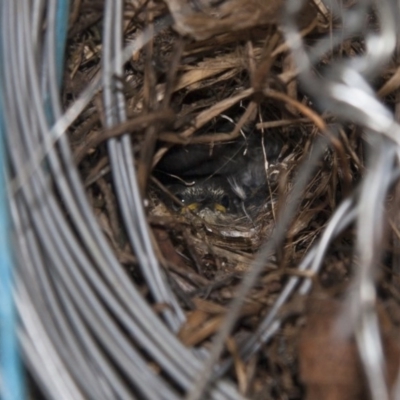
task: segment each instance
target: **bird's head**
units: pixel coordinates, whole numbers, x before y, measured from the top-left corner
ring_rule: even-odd
[[[179,199],[182,205],[181,212],[190,212],[194,213],[203,219],[208,223],[214,223],[221,222],[229,218],[237,212],[236,201],[236,197],[230,188],[225,179],[218,179],[218,176],[211,179],[196,179],[192,185],[174,185],[170,189],[175,196]]]

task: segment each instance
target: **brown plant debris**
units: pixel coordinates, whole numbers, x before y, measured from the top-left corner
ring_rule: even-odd
[[[71,127],[69,137],[77,165],[100,226],[122,264],[146,296],[148,292],[124,228],[113,186],[106,143],[127,134],[131,139],[138,177],[156,254],[187,317],[178,335],[185,345],[207,347],[224,320],[230,302],[235,296],[244,275],[249,269],[259,248],[269,237],[285,208],[301,167],[309,158],[319,137],[327,137],[330,145],[319,161],[301,196],[301,201],[281,247],[266,261],[263,272],[250,292],[224,352],[223,358],[233,357],[233,367],[227,373],[245,395],[255,399],[365,399],[365,384],[354,339],[334,335],[337,317],[353,268],[354,233],[351,226],[331,244],[318,276],[300,275],[297,268],[304,256],[317,241],[336,207],[357,184],[364,171],[364,147],[361,132],[354,125],[341,126],[336,137],[330,131],[336,119],[327,112],[319,112],[298,85],[296,69],[279,27],[281,0],[231,0],[212,2],[205,0],[188,1],[180,0],[150,1],[126,1],[123,27],[126,44],[134,39],[147,27],[157,26],[164,17],[173,15],[174,25],[161,31],[146,47],[133,54],[120,77],[126,101],[127,121],[110,129],[105,128],[105,111],[100,92]],[[75,2],[72,9],[63,97],[63,106],[68,106],[101,69],[103,2],[83,0]],[[398,343],[389,333],[400,326],[397,272],[392,267],[398,258],[399,229],[396,217],[391,214],[385,255],[379,289],[382,325],[386,352],[397,356],[389,363],[398,368]],[[240,347],[254,333],[292,275],[310,277],[322,298],[310,297],[309,310],[305,313],[298,298],[289,299],[280,312],[281,328],[259,352],[248,360],[241,359]],[[308,1],[301,17],[302,34],[308,44],[340,27],[321,1]],[[397,101],[394,95],[399,85],[399,67],[394,61],[376,83],[389,106]],[[347,58],[363,51],[363,44],[355,37],[341,43],[340,57]],[[335,55],[336,48],[321,60],[321,65],[329,65]],[[155,311],[167,306],[154,304]]]

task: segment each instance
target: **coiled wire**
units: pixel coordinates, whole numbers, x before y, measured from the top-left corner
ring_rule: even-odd
[[[156,315],[116,258],[101,231],[87,200],[64,132],[102,87],[108,128],[126,120],[125,103],[120,80],[126,60],[151,37],[147,30],[133,43],[123,49],[122,24],[123,1],[107,0],[104,14],[102,71],[77,100],[64,112],[60,102],[60,89],[69,2],[58,0],[6,0],[1,3],[1,76],[3,129],[9,166],[9,208],[13,226],[14,270],[14,298],[19,317],[18,336],[24,362],[46,396],[53,399],[120,398],[178,399],[187,394],[188,399],[201,399],[209,382],[214,381],[210,395],[214,399],[241,399],[235,384],[222,377],[232,363],[217,364],[225,342],[237,319],[240,307],[269,257],[281,243],[300,199],[302,191],[329,142],[324,137],[318,141],[309,160],[300,170],[284,218],[278,224],[273,235],[261,250],[231,305],[230,311],[209,352],[199,352],[186,348],[175,336],[185,317],[155,256],[138,186],[129,136],[109,140],[108,149],[114,187],[128,237],[150,291],[153,302],[168,304],[161,315]],[[325,4],[342,17],[341,31],[322,39],[307,52],[295,21],[303,1],[287,0],[284,18],[284,28],[287,41],[292,50],[302,83],[317,104],[344,121],[350,120],[363,127],[370,147],[367,160],[368,169],[358,189],[338,207],[317,244],[308,253],[297,269],[317,273],[330,242],[352,222],[356,222],[358,263],[351,293],[348,297],[349,312],[342,317],[350,321],[350,333],[354,332],[373,399],[389,399],[390,394],[385,383],[384,360],[375,306],[375,266],[380,254],[384,201],[390,186],[400,177],[395,162],[399,155],[399,127],[392,114],[378,99],[370,83],[386,64],[394,51],[397,39],[396,22],[399,7],[389,0],[360,0],[356,7],[344,13],[335,1]],[[256,331],[239,351],[246,360],[274,335],[282,322],[277,318],[279,309],[296,290],[305,295],[311,288],[311,280],[292,277]],[[354,34],[363,35],[366,43],[366,53],[349,60],[336,60],[320,79],[312,73],[322,56]],[[12,398],[5,390],[12,374],[16,377],[10,387],[20,387],[18,367],[7,361],[0,386],[4,398]],[[381,31],[371,32],[364,19],[372,6],[376,8]],[[155,372],[148,361],[156,363],[162,372]],[[14,397],[23,398],[22,390]]]

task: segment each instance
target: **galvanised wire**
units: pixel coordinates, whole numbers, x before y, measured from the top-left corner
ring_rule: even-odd
[[[160,303],[165,303],[169,305],[164,314],[173,330],[177,331],[184,320],[184,314],[171,290],[155,256],[150,237],[149,230],[145,217],[143,204],[139,194],[139,190],[135,172],[130,135],[126,134],[120,139],[112,139],[108,141],[108,148],[115,189],[124,223],[143,274],[156,301]],[[126,108],[121,83],[115,78],[123,75],[123,67],[121,54],[123,38],[122,31],[122,0],[116,1],[106,1],[103,50],[103,94],[106,123],[108,128],[126,120]]]
[[[375,272],[382,251],[380,247],[383,233],[383,210],[394,171],[393,166],[399,153],[400,135],[399,127],[391,111],[379,100],[370,83],[372,79],[380,73],[394,52],[396,44],[396,22],[398,15],[398,5],[391,1],[372,1],[364,0],[357,3],[357,12],[351,14],[352,19],[342,18],[341,30],[345,34],[353,29],[350,22],[359,27],[364,26],[361,32],[364,37],[366,50],[362,55],[346,60],[335,60],[325,74],[319,77],[313,74],[318,57],[311,58],[305,47],[295,22],[295,18],[303,2],[288,0],[285,17],[285,30],[287,42],[291,47],[299,72],[300,77],[308,91],[320,105],[336,115],[341,120],[354,122],[364,129],[368,148],[367,161],[367,171],[361,183],[361,193],[357,200],[357,237],[356,254],[359,260],[354,266],[355,276],[348,300],[349,305],[344,313],[350,310],[349,314],[342,317],[349,319],[351,330],[348,334],[354,333],[369,385],[371,395],[373,399],[389,399],[389,391],[386,385],[383,353],[378,320],[375,307],[376,299]],[[376,31],[366,25],[367,13],[375,8],[380,30]],[[339,10],[340,3],[332,2]]]
[[[4,100],[0,95],[0,170],[0,255],[0,354],[0,397],[6,400],[16,399],[17,400],[22,400],[25,396],[23,380],[16,333],[17,319],[15,307],[13,300],[13,283],[15,276],[13,276],[13,259],[11,243],[9,232],[10,228],[10,221],[7,191],[7,181],[8,167],[5,154],[5,137],[7,133],[5,125],[5,117],[4,115],[5,109],[3,104]],[[3,74],[3,44],[0,40],[0,93],[4,91]],[[2,11],[0,9],[0,21]]]
[[[57,77],[57,59],[55,35],[57,2],[33,3],[22,1],[2,3],[4,49],[7,60],[4,70],[8,143],[8,151],[14,179],[24,176],[25,182],[10,196],[15,234],[15,247],[18,251],[17,286],[16,301],[21,321],[19,334],[25,362],[48,398],[132,398],[135,392],[145,397],[173,399],[179,396],[178,387],[182,391],[188,390],[201,364],[195,353],[183,346],[174,334],[179,325],[170,317],[166,317],[172,324],[172,330],[154,313],[114,256],[100,230],[89,206],[71,154],[66,137],[59,131],[57,148],[47,145],[55,140],[48,120],[62,118]],[[155,287],[155,297],[177,308],[177,303],[156,270],[148,278],[150,286]],[[131,194],[131,178],[128,187],[130,212],[138,211],[141,215],[134,220],[134,234],[142,230],[140,224],[145,218],[138,192]],[[240,398],[234,386],[221,381],[212,394],[212,398]],[[34,170],[26,173],[26,160],[34,160],[46,145],[46,163],[34,165]],[[154,265],[155,255],[137,255],[142,265],[147,268],[150,262]],[[70,108],[79,115],[73,107],[83,108],[94,93],[93,84],[88,96]],[[149,357],[164,369],[162,376],[150,368]],[[43,38],[39,32],[32,32],[33,27],[40,29],[45,19],[48,24]],[[122,14],[114,9],[119,3],[109,2],[110,13]],[[137,245],[149,249],[149,238]],[[183,322],[183,312],[178,309],[178,321]],[[133,159],[126,162],[133,168]],[[111,168],[122,168],[117,163]],[[106,69],[105,74],[115,72]],[[112,80],[111,75],[103,81]],[[122,69],[122,59],[118,68]]]
[[[154,299],[171,305],[161,318],[155,314],[125,273],[106,241],[89,206],[64,133],[102,86],[106,108],[106,122],[109,127],[126,119],[124,99],[117,76],[122,76],[124,62],[152,36],[148,30],[135,42],[122,49],[122,1],[106,1],[103,39],[103,70],[63,115],[59,97],[61,55],[56,27],[67,23],[66,3],[61,1],[6,1],[1,3],[3,105],[7,150],[11,168],[9,201],[14,230],[17,267],[16,273],[15,300],[20,320],[19,335],[24,361],[48,398],[133,398],[135,394],[148,398],[180,398],[185,391],[190,399],[201,398],[209,381],[217,381],[210,396],[217,399],[241,398],[234,385],[219,378],[231,363],[216,365],[225,341],[237,318],[240,307],[268,258],[281,241],[314,166],[328,145],[323,140],[315,147],[314,160],[301,170],[284,220],[279,223],[274,235],[261,251],[248,274],[206,361],[180,343],[174,334],[184,320],[184,315],[167,283],[153,251],[134,170],[134,161],[128,136],[108,143],[114,187],[124,220],[127,233]],[[379,257],[383,203],[390,186],[399,176],[393,166],[399,150],[387,138],[399,143],[398,128],[392,114],[377,98],[368,82],[381,71],[393,52],[396,41],[395,19],[398,11],[390,1],[360,1],[355,9],[343,12],[335,2],[326,2],[328,7],[341,12],[342,29],[329,38],[324,38],[307,52],[304,47],[295,19],[301,1],[287,1],[285,31],[305,86],[317,103],[345,121],[350,118],[364,128],[373,149],[368,158],[369,170],[357,191],[339,207],[317,245],[306,256],[298,269],[317,272],[327,248],[334,238],[353,221],[357,221],[357,247],[360,260],[354,282],[353,296],[349,296],[351,329],[355,334],[374,400],[389,396],[384,380],[383,358],[375,309],[374,261]],[[277,317],[279,309],[296,289],[305,294],[310,288],[310,282],[293,276],[254,335],[240,350],[245,359],[272,337],[282,322]],[[323,55],[356,33],[364,35],[367,43],[365,54],[348,61],[335,61],[323,78],[317,78],[310,73]],[[381,29],[374,33],[365,23],[365,16],[373,5],[377,8]],[[149,367],[149,358],[160,366],[162,374],[156,373]],[[45,20],[47,24],[44,33],[41,28]],[[367,246],[372,251],[362,253]]]
[[[399,177],[393,167],[398,150],[388,138],[400,144],[398,127],[391,112],[380,102],[368,82],[380,72],[393,53],[396,41],[396,16],[399,12],[392,2],[359,1],[354,9],[347,12],[340,9],[340,3],[326,2],[328,7],[341,11],[342,25],[340,31],[320,40],[308,53],[305,49],[300,31],[295,21],[305,1],[290,0],[286,4],[284,24],[287,41],[291,48],[304,86],[319,106],[345,121],[355,121],[365,129],[371,143],[371,156],[368,161],[369,173],[364,177],[355,207],[350,207],[353,200],[345,200],[332,218],[325,231],[318,250],[313,247],[298,268],[304,270],[311,267],[313,271],[318,271],[326,247],[338,233],[355,219],[357,220],[357,253],[361,258],[360,265],[354,268],[357,272],[354,284],[356,295],[349,295],[352,325],[367,376],[371,394],[374,399],[388,399],[388,391],[386,387],[381,341],[375,307],[375,291],[374,270],[380,255],[384,202],[391,182]],[[286,207],[284,217],[278,222],[275,232],[261,251],[252,268],[245,278],[237,296],[211,350],[212,355],[195,385],[187,398],[191,400],[199,399],[203,396],[206,384],[213,379],[211,367],[219,358],[225,341],[235,322],[241,305],[269,257],[279,244],[280,230],[285,228],[292,217],[293,207],[303,188],[299,182],[307,180],[311,173],[305,167],[299,174],[289,203]],[[301,278],[293,277],[289,281],[253,337],[239,350],[246,359],[259,348],[261,344],[267,342],[278,328],[277,312],[293,292]],[[363,55],[347,61],[334,61],[327,74],[322,78],[317,78],[313,71],[324,54],[355,33],[365,34],[367,51]],[[366,25],[367,14],[375,5],[380,23],[380,32],[376,33]],[[310,288],[310,280],[301,285],[301,293],[306,293]],[[325,149],[323,145],[319,154],[313,153],[316,159],[321,157]],[[231,363],[227,362],[221,369],[220,373],[224,372]]]

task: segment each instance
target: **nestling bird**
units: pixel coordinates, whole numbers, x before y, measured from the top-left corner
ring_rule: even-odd
[[[223,222],[227,222],[230,216],[237,213],[237,207],[235,195],[226,179],[219,176],[205,178],[196,178],[191,185],[176,184],[169,187],[170,191],[181,201],[182,205],[181,212],[189,211],[193,212],[203,219],[208,223]]]
[[[282,145],[277,138],[266,138],[263,147],[260,135],[253,132],[246,137],[242,137],[236,141],[220,143],[213,146],[196,144],[183,147],[175,147],[162,159],[158,166],[159,170],[171,176],[177,176],[189,184],[169,178],[165,182],[171,191],[182,203],[184,209],[192,211],[210,223],[220,220],[225,220],[227,215],[247,215],[250,220],[262,205],[266,203],[268,194],[267,185],[267,175],[268,163],[277,161]]]

